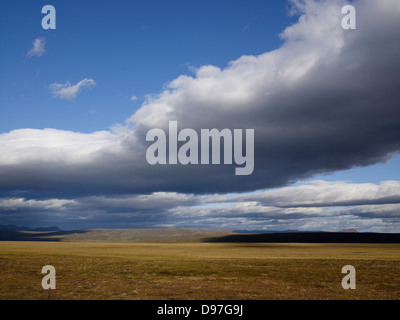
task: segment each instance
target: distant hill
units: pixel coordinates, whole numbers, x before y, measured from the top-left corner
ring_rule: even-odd
[[[10,224],[12,225],[4,225],[0,224],[0,229],[6,230],[21,231],[34,231],[38,232],[53,231],[62,231],[61,229],[56,226],[48,227],[40,227],[34,228],[24,227],[20,227]]]
[[[61,241],[89,241],[122,242],[197,242],[207,237],[222,236],[231,234],[230,232],[197,230],[192,229],[174,228],[165,228],[160,229],[96,229],[80,230],[80,232],[72,232],[67,235],[61,235]]]
[[[0,240],[5,241],[52,241],[75,242],[199,242],[206,238],[224,236],[232,234],[231,232],[204,230],[182,229],[174,229],[90,229],[63,231],[45,232],[39,232],[20,230],[0,230]]]
[[[346,232],[303,232],[259,233],[240,233],[228,232],[217,230],[207,230],[179,229],[95,229],[60,231],[38,231],[10,230],[0,229],[0,241],[49,241],[72,242],[166,242],[170,243],[187,242],[239,242],[244,243],[248,242],[271,243],[377,243],[400,243],[400,234],[390,233],[372,233]]]
[[[347,233],[358,233],[358,231],[356,229],[352,228],[348,229],[346,229],[338,232]]]

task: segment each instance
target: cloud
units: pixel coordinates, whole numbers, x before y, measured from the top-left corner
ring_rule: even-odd
[[[64,161],[51,161],[52,157],[69,159],[76,149],[75,134],[56,130],[39,132],[18,131],[0,136],[0,144],[8,143],[7,158],[19,157],[19,162],[12,164],[0,163],[0,178],[5,174],[9,179],[0,179],[0,189],[12,188],[25,189],[27,184],[33,189],[53,191],[66,189],[78,192],[150,193],[154,192],[207,193],[247,192],[265,188],[281,187],[318,174],[371,165],[388,160],[400,150],[400,118],[398,114],[400,77],[400,61],[397,56],[400,49],[400,10],[395,0],[387,0],[384,5],[372,0],[357,2],[358,30],[344,30],[341,26],[341,9],[343,1],[322,1],[306,0],[295,9],[301,13],[298,22],[286,28],[281,35],[284,42],[280,48],[257,56],[243,56],[232,62],[224,69],[209,65],[200,67],[194,76],[181,76],[170,82],[166,89],[159,94],[148,97],[142,106],[117,130],[109,131],[107,143],[88,158],[69,166],[67,175]],[[234,175],[234,165],[177,165],[151,166],[147,163],[145,153],[150,143],[146,142],[146,133],[153,128],[167,129],[169,120],[177,120],[179,130],[184,128],[203,129],[255,129],[255,168],[252,175],[239,177]],[[56,97],[74,99],[82,88],[94,85],[94,80],[84,79],[76,84],[54,84],[50,87]],[[43,178],[39,184],[31,175],[19,176],[23,170],[34,170]],[[56,141],[60,135],[68,138],[61,147],[48,147],[48,141]],[[37,140],[40,156],[28,144],[33,139]],[[7,139],[13,139],[18,132],[18,139],[9,144]],[[82,135],[90,140],[92,135]]]
[[[219,225],[231,228],[253,229],[276,230],[296,229],[301,230],[323,230],[336,231],[352,227],[362,231],[399,232],[400,213],[400,181],[386,181],[378,184],[366,183],[359,184],[344,182],[311,181],[300,185],[256,192],[248,194],[212,195],[201,196],[197,198],[197,204],[185,205],[179,204],[174,208],[167,208],[172,220],[175,218],[180,226],[197,225],[203,227],[215,227]]]
[[[284,208],[285,207],[318,207],[343,206],[364,205],[369,204],[374,205],[396,203],[400,203],[400,181],[385,181],[378,184],[369,183],[355,184],[342,181],[333,182],[321,181],[313,181],[299,186],[293,186],[277,189],[267,190],[250,195],[244,195],[235,197],[243,201],[248,200],[257,201],[262,204],[266,204]]]
[[[296,229],[307,231],[313,230],[336,231],[348,228],[355,228],[361,231],[400,232],[400,181],[387,181],[376,184],[367,183],[359,184],[344,182],[311,181],[300,185],[246,194],[212,195],[204,195],[158,192],[140,195],[129,195],[87,196],[70,199],[62,199],[56,198],[40,200],[18,197],[0,198],[0,216],[2,220],[15,224],[15,218],[23,216],[26,222],[35,221],[39,216],[50,225],[57,224],[65,228],[100,227],[132,227],[136,228],[149,227],[155,228],[171,226],[178,227],[207,228],[218,228],[278,230]]]
[[[68,82],[64,83],[66,84],[54,83],[49,85],[49,88],[53,96],[58,98],[71,100],[75,99],[82,89],[92,87],[96,85],[96,83],[93,79],[89,79],[85,78],[84,79],[80,81],[76,84],[72,85]]]
[[[137,96],[133,95],[131,98],[131,101],[136,101],[138,99]]]
[[[279,49],[256,56],[242,56],[223,69],[213,66],[201,66],[194,77],[181,76],[171,82],[163,92],[148,99],[144,104],[127,122],[134,124],[137,135],[142,136],[151,128],[162,128],[166,131],[169,120],[177,120],[181,128],[255,128],[255,173],[238,181],[230,176],[231,170],[221,173],[203,170],[203,179],[196,175],[198,168],[189,171],[194,175],[199,190],[206,189],[217,192],[236,191],[247,191],[265,187],[278,187],[317,174],[347,169],[357,166],[366,166],[388,160],[400,150],[400,138],[398,108],[400,97],[396,89],[400,84],[398,73],[400,62],[397,57],[400,47],[400,36],[397,31],[400,26],[399,11],[396,1],[386,1],[385,6],[369,0],[357,2],[358,29],[349,31],[341,27],[341,8],[345,1],[295,1],[297,12],[301,13],[299,21],[285,29],[281,35],[284,43]],[[188,170],[181,174],[176,170],[169,168],[175,178],[186,178]],[[178,191],[185,190],[183,185]]]
[[[306,0],[296,9],[302,11],[299,21],[285,29],[280,36],[286,41],[279,49],[256,56],[243,56],[232,62],[224,69],[213,66],[201,66],[194,77],[181,76],[171,82],[163,93],[149,97],[139,110],[127,120],[127,126],[119,132],[110,132],[111,140],[117,140],[118,152],[102,149],[92,158],[91,169],[82,174],[82,168],[89,164],[87,159],[70,167],[69,183],[75,182],[77,191],[96,184],[96,190],[102,186],[104,192],[152,192],[156,191],[209,193],[241,192],[273,187],[280,187],[313,175],[360,166],[366,166],[388,160],[400,150],[400,120],[397,109],[400,103],[399,80],[400,61],[397,54],[400,49],[400,11],[395,0],[387,0],[383,6],[372,0],[359,1],[357,8],[358,30],[343,30],[340,22],[342,1],[320,1]],[[210,128],[255,129],[255,169],[253,175],[240,177],[234,176],[234,168],[230,166],[148,166],[144,152],[149,145],[146,141],[146,133],[153,128],[167,129],[169,120],[178,120],[178,129],[191,128],[198,130]],[[60,190],[65,181],[63,162],[53,162],[52,183],[46,171],[50,170],[45,161],[30,161],[28,154],[39,157],[32,152],[27,152],[19,166],[41,168],[45,183],[39,184],[42,189],[48,183],[52,191],[58,182]],[[51,90],[56,97],[74,99],[81,89],[96,84],[92,79],[84,79],[76,84],[51,84]],[[72,138],[59,153],[44,145],[40,156],[44,159],[75,149],[75,142]],[[9,147],[7,157],[14,157],[26,143],[22,136]],[[60,133],[56,131],[47,131],[40,134],[48,137],[42,141],[55,140]],[[7,174],[21,172],[19,167],[8,168]],[[0,182],[3,188],[11,183]],[[28,175],[23,181],[30,184]],[[25,136],[28,142],[33,136]],[[75,137],[66,132],[64,136]]]
[[[36,38],[33,42],[33,47],[28,51],[27,56],[30,57],[41,57],[45,52],[45,38]]]

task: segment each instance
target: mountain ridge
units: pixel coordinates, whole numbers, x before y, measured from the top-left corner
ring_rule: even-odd
[[[63,230],[56,226],[46,227],[38,227],[34,228],[26,227],[25,226],[19,227],[15,225],[11,224],[7,225],[0,224],[0,229],[4,230],[19,231],[32,231],[36,232],[55,231],[63,231]]]
[[[148,242],[170,242],[174,243],[193,242],[268,242],[284,243],[286,242],[307,243],[400,243],[400,233],[377,233],[345,232],[313,232],[241,233],[235,233],[231,231],[201,230],[182,228],[165,228],[163,229],[89,229],[62,231],[40,231],[10,230],[0,229],[0,241],[45,241],[68,242]]]

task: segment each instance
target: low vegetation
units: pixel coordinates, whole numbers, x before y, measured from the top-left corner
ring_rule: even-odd
[[[17,241],[0,243],[0,299],[169,299],[263,299],[400,299],[400,244],[308,244],[290,243],[284,244],[262,243],[143,243],[77,242],[32,242]],[[45,265],[53,265],[56,269],[56,289],[49,292],[42,289],[41,284],[42,277],[41,268]],[[344,290],[341,286],[341,281],[344,276],[341,272],[342,267],[349,264],[356,268],[356,290]]]

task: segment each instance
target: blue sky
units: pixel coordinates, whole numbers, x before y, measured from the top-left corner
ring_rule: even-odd
[[[5,132],[18,128],[53,128],[83,132],[89,132],[107,129],[115,123],[123,123],[142,103],[146,95],[160,92],[165,84],[182,74],[190,74],[190,66],[197,67],[208,64],[224,67],[232,60],[246,54],[257,54],[277,48],[281,42],[278,35],[292,19],[282,1],[119,1],[114,3],[110,1],[52,2],[56,10],[56,30],[43,30],[41,26],[42,15],[41,8],[48,2],[34,1],[8,1],[0,15],[0,31],[5,45],[0,54],[2,74],[0,81],[1,91],[0,132]],[[97,86],[84,92],[74,101],[67,101],[54,98],[49,94],[48,86],[52,83],[76,83],[84,78],[90,78],[96,80]],[[26,57],[34,39],[45,37],[45,54],[40,57]],[[131,101],[131,96],[137,96],[137,101]]]
[[[340,23],[342,7],[346,0],[264,1],[253,0],[157,1],[17,1],[6,1],[0,12],[0,33],[4,44],[0,54],[0,222],[31,226],[56,225],[66,229],[85,227],[221,227],[241,229],[261,229],[338,230],[352,227],[366,231],[399,231],[400,157],[400,129],[398,82],[398,29],[400,10],[396,0],[387,0],[383,5],[371,0],[353,1],[357,8],[358,30],[344,31]],[[200,128],[215,127],[256,128],[255,172],[249,177],[235,177],[229,168],[185,166],[150,167],[143,155],[146,144],[144,132],[155,126],[164,127],[168,120],[178,120],[180,127]],[[43,5],[52,4],[56,10],[56,30],[44,30],[41,25]]]
[[[365,182],[377,183],[388,180],[400,180],[400,156],[396,156],[386,162],[373,165],[365,167],[358,167],[351,169],[336,172],[328,174],[324,174],[313,177],[312,180],[319,179],[330,181],[349,181],[359,183],[367,183]]]

